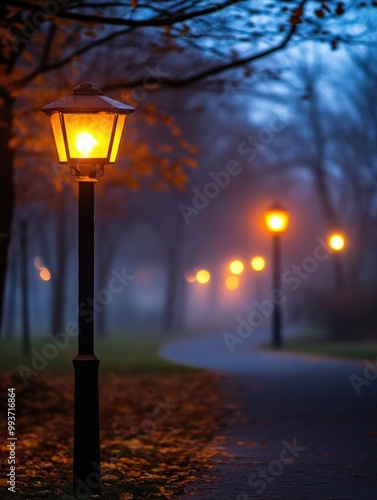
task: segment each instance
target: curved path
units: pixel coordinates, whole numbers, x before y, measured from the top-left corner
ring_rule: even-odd
[[[161,350],[162,357],[185,364],[209,369],[224,373],[221,384],[225,400],[230,405],[236,404],[240,411],[232,421],[224,442],[224,449],[234,457],[220,456],[207,471],[176,500],[182,500],[191,496],[200,500],[280,500],[284,499],[295,500],[373,500],[377,498],[377,370],[374,359],[370,359],[369,369],[364,363],[257,351],[259,344],[269,339],[268,332],[262,330],[255,333],[241,345],[235,345],[234,353],[230,353],[221,334],[213,334],[170,343]],[[363,379],[366,385],[356,387]]]

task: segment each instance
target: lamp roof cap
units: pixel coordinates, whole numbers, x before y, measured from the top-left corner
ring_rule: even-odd
[[[287,211],[279,202],[275,201],[272,205],[267,208],[267,211],[280,211],[285,212]]]
[[[73,89],[73,93],[69,96],[58,100],[43,107],[42,111],[48,115],[50,115],[54,112],[78,113],[83,112],[89,113],[106,112],[112,112],[118,114],[130,114],[134,112],[135,108],[119,101],[113,99],[104,95],[102,91],[92,83],[88,81],[84,81]]]

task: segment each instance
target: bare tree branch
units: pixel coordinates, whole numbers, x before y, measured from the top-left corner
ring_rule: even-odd
[[[106,25],[136,27],[151,27],[168,26],[185,21],[217,12],[227,8],[227,7],[246,1],[244,0],[226,0],[225,2],[199,10],[191,12],[175,14],[165,17],[158,17],[142,20],[116,18],[78,13],[74,13],[67,10],[59,10],[55,16],[64,19],[74,20],[86,23],[92,23]],[[34,4],[21,0],[6,0],[4,5],[23,8],[33,12],[41,11],[39,4]],[[86,8],[85,3],[79,8]],[[118,5],[125,7],[124,5]]]
[[[172,79],[164,78],[160,85],[172,87],[183,87],[185,86],[214,75],[236,68],[265,57],[271,54],[279,51],[285,48],[292,38],[297,29],[297,25],[293,24],[281,42],[274,46],[251,55],[241,58],[233,60],[227,62],[190,75],[182,79]],[[110,91],[125,88],[132,88],[143,84],[143,78],[132,81],[124,82],[117,82],[112,84],[104,85],[102,90]],[[308,0],[302,0],[299,8],[303,9]]]
[[[21,79],[15,82],[15,87],[22,87],[31,81],[40,74],[49,72],[62,67],[69,63],[76,58],[83,55],[88,52],[94,48],[99,46],[114,39],[119,36],[129,33],[131,29],[124,29],[112,33],[104,37],[97,39],[86,45],[74,51],[70,54],[64,58],[54,62],[50,64],[44,64],[48,61],[41,61],[42,64],[35,68],[32,72]]]

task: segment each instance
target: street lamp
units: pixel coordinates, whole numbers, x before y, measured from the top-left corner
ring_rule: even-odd
[[[346,240],[343,234],[339,232],[334,232],[328,236],[328,244],[331,249],[335,251],[334,260],[335,284],[336,290],[340,289],[344,287],[344,276],[342,266],[341,257],[340,253],[343,251],[346,244]]]
[[[79,261],[78,302],[78,311],[85,305],[91,312],[91,319],[94,315],[93,307],[94,287],[94,185],[97,181],[96,177],[103,174],[105,164],[115,163],[127,115],[133,112],[134,108],[105,96],[101,90],[89,82],[84,82],[73,89],[73,94],[41,108],[49,117],[59,163],[69,165],[71,173],[79,184],[78,207],[79,211],[78,226],[78,257]],[[78,343],[78,354],[73,361],[75,376],[74,401],[74,444],[73,493],[77,496],[84,494],[100,494],[101,483],[100,470],[98,373],[99,361],[94,352],[93,318],[89,322],[86,313],[84,318],[79,312],[78,323],[79,330]]]
[[[254,295],[257,300],[262,299],[262,277],[261,275],[266,266],[266,261],[264,257],[260,256],[254,256],[250,261],[250,265],[255,273],[253,277],[254,291]]]
[[[281,276],[280,263],[281,259],[280,238],[281,233],[286,230],[289,220],[289,215],[287,211],[278,204],[276,203],[266,210],[264,214],[265,221],[267,228],[273,235],[273,290],[281,290]],[[281,334],[281,313],[279,301],[275,301],[273,315],[273,346],[276,348],[280,348],[282,343]]]

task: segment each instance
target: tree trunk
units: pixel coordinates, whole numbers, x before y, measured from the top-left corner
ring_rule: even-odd
[[[98,236],[96,239],[96,247],[98,250],[97,254],[95,278],[95,288],[96,292],[102,289],[107,289],[111,278],[111,274],[110,272],[114,257],[118,248],[118,240],[113,231],[117,229],[115,223],[109,224],[106,219],[98,218],[98,222],[96,219],[96,233]],[[109,333],[108,328],[108,305],[105,305],[102,310],[95,313],[95,324],[94,328],[96,336],[100,338],[107,338]]]
[[[177,301],[178,285],[180,266],[180,260],[182,244],[182,224],[180,220],[178,220],[175,226],[175,232],[173,242],[172,240],[168,251],[167,272],[167,282],[163,315],[163,328],[167,333],[171,333],[175,325],[175,321]]]
[[[18,303],[17,304],[18,295],[19,271],[19,264],[20,262],[17,241],[17,237],[12,240],[9,257],[9,273],[7,281],[7,300],[3,306],[7,308],[7,312],[4,316],[4,335],[6,340],[12,340],[14,337],[15,326],[17,314],[16,312]]]
[[[14,189],[13,178],[14,152],[10,145],[10,141],[12,133],[13,115],[13,109],[14,101],[9,92],[4,89],[0,89],[0,148],[2,161],[0,167],[0,330],[3,322],[3,309],[7,267],[7,259],[10,240],[10,232],[14,209]]]
[[[60,332],[64,331],[63,318],[64,318],[66,293],[67,275],[67,240],[70,240],[67,236],[67,222],[66,205],[67,193],[66,188],[63,188],[63,195],[62,193],[63,202],[59,208],[56,217],[56,248],[55,246],[56,258],[55,275],[53,278],[54,282],[54,286],[52,308],[52,320],[51,329],[52,335],[56,336]]]
[[[21,297],[22,319],[22,352],[27,357],[30,353],[30,329],[29,306],[28,300],[29,296],[28,262],[29,256],[28,249],[27,232],[28,226],[26,221],[20,221],[19,225],[20,235],[20,252],[21,274]]]
[[[329,188],[327,182],[327,177],[324,164],[325,160],[325,150],[324,146],[326,139],[322,126],[320,116],[320,111],[318,108],[318,97],[313,85],[309,85],[308,93],[310,97],[310,118],[312,127],[315,150],[316,150],[315,160],[315,164],[313,169],[314,173],[314,178],[315,184],[319,198],[321,201],[325,217],[331,226],[336,227],[338,222],[332,202]]]
[[[312,127],[315,149],[316,149],[315,162],[313,170],[315,186],[320,200],[321,201],[324,214],[327,220],[328,226],[331,230],[337,229],[339,225],[338,217],[332,202],[331,195],[327,180],[327,176],[325,168],[325,146],[326,138],[321,121],[318,100],[318,96],[313,84],[308,84],[308,93],[310,97],[310,119]],[[340,289],[344,287],[344,272],[339,258],[332,259],[335,278],[336,288]]]
[[[176,316],[175,325],[178,331],[186,332],[187,326],[187,310],[189,294],[189,285],[186,280],[182,279],[178,287],[179,291],[178,298],[178,303],[176,307]]]

